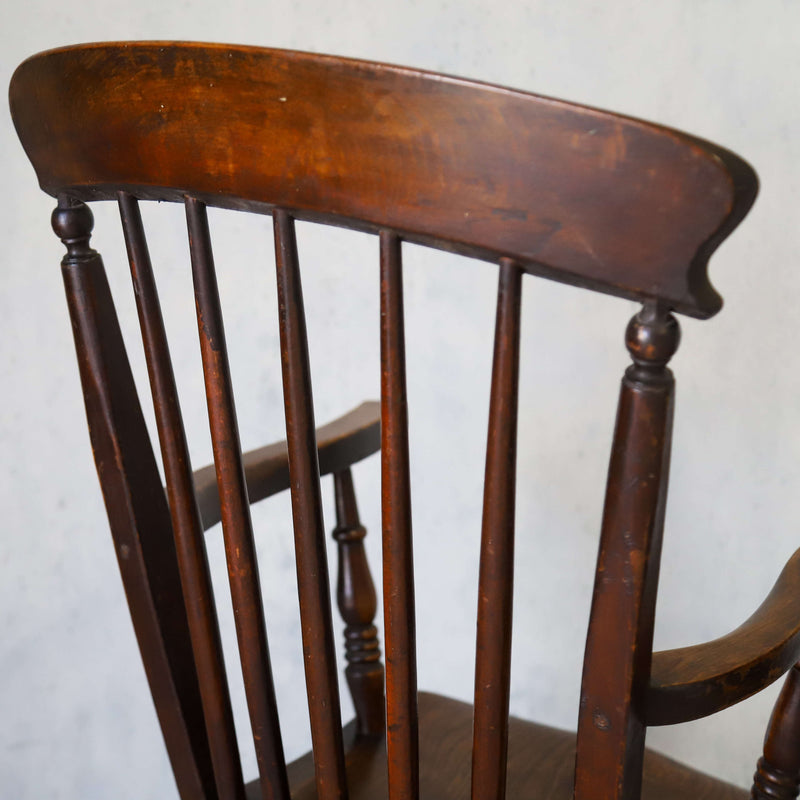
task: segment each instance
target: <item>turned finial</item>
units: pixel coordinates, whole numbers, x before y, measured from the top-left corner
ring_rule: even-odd
[[[89,243],[94,223],[93,215],[90,209],[85,203],[60,197],[57,207],[53,210],[51,218],[52,229],[68,249],[66,258],[78,258],[88,256],[94,253]]]
[[[629,370],[629,376],[635,379],[644,380],[652,379],[665,372],[665,367],[678,348],[680,341],[680,329],[677,319],[665,308],[654,302],[647,302],[639,312],[630,320],[626,332],[626,346],[635,364]]]

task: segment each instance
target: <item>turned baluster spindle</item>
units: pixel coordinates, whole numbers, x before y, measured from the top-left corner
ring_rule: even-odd
[[[789,672],[772,714],[765,739],[763,756],[759,760],[751,793],[752,800],[795,800],[800,792],[800,665],[795,665]]]
[[[356,712],[359,734],[382,736],[385,728],[384,672],[379,645],[378,633],[374,620],[377,609],[377,598],[364,547],[366,531],[359,518],[350,468],[334,474],[337,524],[332,534],[338,546],[339,563],[337,585],[337,599],[340,612],[345,624],[345,644],[347,663],[345,673]]]
[[[645,733],[645,698],[650,672],[656,596],[667,489],[675,381],[666,364],[679,346],[680,332],[676,318],[653,301],[631,320],[626,333],[626,344],[634,363],[626,372],[622,382],[610,462],[596,574],[584,664],[579,715],[574,800],[636,800],[640,799]]]

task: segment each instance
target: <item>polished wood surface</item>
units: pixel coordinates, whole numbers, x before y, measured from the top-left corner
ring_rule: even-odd
[[[717,312],[721,301],[705,275],[708,257],[751,206],[757,185],[754,173],[741,159],[714,145],[660,126],[517,91],[403,68],[317,55],[235,46],[162,43],[126,43],[65,48],[36,57],[19,66],[10,90],[16,127],[44,189],[53,194],[66,190],[83,200],[111,197],[120,186],[141,197],[182,201],[185,192],[213,204],[264,211],[283,206],[297,216],[371,229],[390,228],[411,239],[495,261],[504,256],[517,259],[530,272],[632,298],[661,297],[677,310],[704,317]],[[48,108],[57,138],[38,126],[39,108]]]
[[[89,246],[94,217],[87,206],[63,200],[52,214],[53,229],[68,249],[61,266],[77,354],[91,443],[130,613],[162,731],[182,800],[214,797],[215,786],[186,612],[183,604],[178,560],[172,535],[169,510],[145,424],[101,256]]]
[[[634,800],[640,796],[645,733],[645,693],[650,672],[656,596],[667,489],[674,396],[674,379],[666,365],[677,348],[680,337],[677,319],[655,304],[647,306],[630,321],[625,340],[634,363],[623,377],[613,441],[582,680],[578,728],[575,791],[576,800],[611,798]]]
[[[320,474],[325,475],[338,472],[378,451],[380,447],[380,403],[373,401],[363,403],[348,413],[319,428],[316,433]],[[290,485],[287,444],[284,440],[242,454],[248,496],[251,503],[256,502],[288,489]],[[209,465],[194,472],[195,489],[204,527],[208,529],[220,521],[219,497],[214,466]]]
[[[472,705],[423,692],[419,696],[420,748],[420,795],[423,800],[467,800],[470,796],[470,755],[472,739]],[[571,800],[575,757],[575,734],[511,717],[509,721],[508,774],[507,797],[512,798],[531,798],[535,800]],[[644,758],[643,800],[747,800],[749,792],[684,766],[648,749]],[[356,738],[353,724],[344,733],[348,744],[347,771],[352,800],[384,800],[387,796],[385,739]],[[294,800],[315,800],[313,773],[310,756],[288,766]]]
[[[198,328],[213,451],[219,492],[225,553],[243,678],[259,773],[263,800],[288,800],[289,794],[274,685],[271,668],[259,574],[230,373],[224,329],[205,205],[193,198],[186,198],[186,211]]]
[[[419,796],[419,744],[417,698],[416,631],[407,400],[401,243],[397,235],[389,231],[380,231],[380,315],[381,381],[381,462],[383,550],[383,593],[386,651],[386,723],[389,800],[416,800]]]
[[[364,548],[365,528],[360,522],[351,470],[348,468],[334,474],[334,484],[337,524],[333,532],[338,548],[337,600],[340,613],[345,623],[345,647],[347,663],[345,673],[355,708],[358,733],[367,736],[381,736],[385,729],[384,669],[380,659],[380,648],[377,629],[374,623],[377,610],[377,597]]]
[[[700,717],[735,703],[772,682],[800,656],[800,556],[793,556],[763,606],[736,631],[716,641],[653,655],[652,640],[668,477],[675,382],[667,364],[680,342],[675,311],[705,318],[721,307],[705,273],[709,256],[749,210],[758,183],[747,163],[716,145],[649,123],[506,89],[408,69],[300,53],[220,45],[128,43],[67,48],[31,58],[16,71],[10,92],[14,122],[45,190],[59,197],[53,227],[67,248],[63,269],[93,447],[136,633],[182,800],[282,799],[502,800],[505,796],[584,800],[744,797],[748,794],[645,750],[646,727]],[[517,394],[523,272],[643,301],[624,336],[632,362],[621,381],[584,662],[576,736],[508,717],[512,615]],[[418,693],[402,242],[418,242],[493,261],[499,274],[480,565],[474,706]],[[379,235],[381,403],[365,405],[316,432],[295,218],[344,225]],[[273,215],[287,441],[242,455],[207,215],[207,204]],[[249,504],[290,488],[313,753],[287,767],[283,756]],[[147,198],[185,202],[214,465],[192,474],[157,293],[138,207]],[[161,485],[100,258],[89,245],[92,199],[114,199],[120,203],[165,468],[166,493]],[[260,777],[243,788],[201,532],[221,519],[239,649]],[[770,724],[752,797],[795,798],[800,772],[800,680],[792,669]],[[366,559],[350,467],[381,444],[385,696],[375,618],[377,597]],[[337,601],[345,622],[347,676],[358,720],[341,729],[320,475],[333,472],[336,499]]]
[[[800,551],[796,551],[789,560],[767,598],[748,620],[731,633],[712,641],[692,646],[654,653],[646,704],[648,725],[673,724],[705,716],[728,707],[752,695],[784,674],[800,657]]]
[[[505,795],[511,664],[515,508],[519,363],[522,283],[522,272],[516,263],[504,260],[500,266],[487,443],[478,596],[472,770],[472,800],[501,800]]]
[[[325,539],[306,324],[294,221],[285,210],[276,210],[273,216],[274,226],[282,373],[295,545],[296,563],[304,662],[318,800],[347,800],[341,716],[332,625],[330,592]]]
[[[188,448],[155,280],[137,199],[120,192],[119,203],[152,392],[172,520],[172,528],[200,689],[217,790],[220,797],[243,797],[243,780],[214,599],[199,510],[195,497]]]
[[[789,672],[769,723],[765,739],[763,756],[758,763],[752,790],[753,800],[794,800],[800,792],[800,665],[795,665]]]

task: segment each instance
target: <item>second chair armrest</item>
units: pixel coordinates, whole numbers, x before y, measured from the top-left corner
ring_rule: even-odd
[[[673,724],[703,717],[735,704],[759,691],[780,677],[800,658],[800,549],[788,561],[770,593],[755,613],[737,629],[718,639],[698,645],[654,653],[646,702],[647,725]]]
[[[376,401],[367,401],[341,417],[317,429],[316,434],[321,475],[338,472],[380,450],[380,404]],[[288,452],[286,442],[280,441],[243,454],[245,476],[250,503],[254,503],[289,488]],[[204,530],[208,529],[220,521],[219,497],[214,465],[210,464],[194,472],[195,490]]]

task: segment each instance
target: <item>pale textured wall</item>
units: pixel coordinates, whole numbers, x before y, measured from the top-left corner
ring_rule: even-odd
[[[683,344],[673,363],[678,380],[675,450],[656,638],[658,647],[686,644],[721,634],[742,621],[763,597],[797,541],[800,516],[800,383],[795,333],[800,282],[796,251],[800,156],[799,49],[800,4],[788,1],[683,0],[679,2],[371,2],[156,2],[27,0],[2,9],[0,76],[6,85],[15,65],[33,51],[80,41],[137,38],[217,40],[325,51],[446,71],[584,102],[675,126],[722,143],[751,160],[762,178],[761,196],[745,224],[712,260],[711,277],[727,302],[723,314],[709,323],[685,322]],[[49,232],[50,199],[40,193],[4,110],[0,131],[2,174],[0,305],[3,388],[0,423],[0,499],[5,529],[0,545],[0,796],[11,798],[163,798],[175,795],[126,610],[92,464],[58,267],[61,247]],[[518,552],[512,709],[564,727],[575,724],[582,650],[618,379],[627,363],[621,336],[634,305],[530,279],[525,289],[518,504]],[[491,266],[408,247],[406,275],[421,686],[466,698],[471,692],[480,496],[495,285]],[[300,225],[318,420],[324,422],[378,390],[376,240]],[[269,221],[219,213],[212,220],[245,447],[283,436]],[[296,619],[288,500],[280,497],[255,513],[275,670],[289,755],[304,750],[308,737]],[[149,208],[152,248],[172,340],[196,467],[210,459],[180,207]],[[711,720],[650,733],[650,743],[745,786],[749,781],[775,690]],[[98,209],[95,245],[104,253],[124,323],[135,323],[115,208]],[[378,565],[378,464],[372,458],[356,474],[374,567]],[[220,535],[209,536],[212,563],[225,595]],[[131,336],[132,361],[143,378],[142,350]],[[226,640],[232,642],[230,608],[220,604]],[[235,692],[242,699],[237,663],[230,662]],[[246,748],[246,773],[255,775],[253,754]]]

